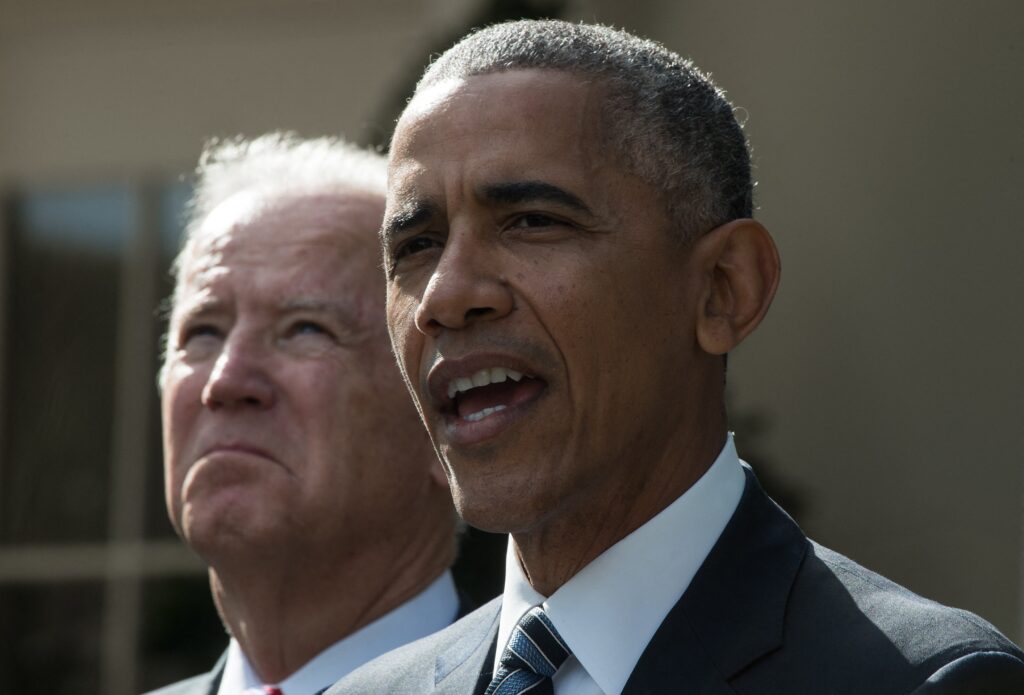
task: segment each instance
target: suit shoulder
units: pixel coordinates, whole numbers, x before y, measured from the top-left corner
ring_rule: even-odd
[[[968,611],[952,608],[922,597],[842,555],[813,543],[799,571],[788,601],[784,645],[777,657],[808,680],[804,687],[817,688],[824,683],[844,684],[838,692],[866,692],[884,683],[887,689],[874,692],[910,693],[953,664],[958,665],[939,679],[967,678],[997,664],[1006,669],[1024,662],[1024,653],[989,623]],[[943,693],[947,690],[920,690],[921,694]]]
[[[811,542],[790,590],[780,631],[780,647],[741,672],[733,683],[736,692],[764,694],[815,692],[938,695],[991,691],[973,685],[958,689],[955,683],[985,683],[985,678],[1011,678],[1024,658],[1021,650],[980,617],[924,598],[840,554]]]
[[[324,695],[373,695],[377,694],[400,695],[419,695],[433,690],[434,686],[438,657],[444,652],[454,661],[447,666],[452,670],[460,665],[459,659],[468,659],[479,645],[481,639],[495,629],[500,613],[501,597],[499,596],[440,631],[391,651],[360,667],[325,691]]]
[[[1022,655],[1020,650],[987,621],[968,611],[950,607],[925,598],[833,551],[812,542],[812,552],[809,562],[812,566],[816,559],[839,582],[859,609],[914,662],[926,659],[934,654],[945,653],[952,657],[973,652],[994,651]]]
[[[919,687],[913,691],[910,695],[971,695],[977,693],[985,693],[989,695],[1018,695],[1024,692],[1024,662],[1019,656],[1002,652],[987,651],[968,654],[950,662],[934,673]]]

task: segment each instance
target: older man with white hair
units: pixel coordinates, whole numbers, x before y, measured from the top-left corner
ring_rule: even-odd
[[[184,246],[175,264],[176,277],[161,385],[167,507],[176,532],[208,564],[212,595],[231,640],[227,652],[211,672],[156,691],[163,695],[237,695],[250,692],[312,695],[371,658],[449,625],[462,610],[449,570],[455,554],[455,519],[446,479],[402,383],[388,344],[377,235],[384,209],[386,168],[383,157],[332,139],[305,140],[275,133],[250,141],[214,142],[202,155]]]

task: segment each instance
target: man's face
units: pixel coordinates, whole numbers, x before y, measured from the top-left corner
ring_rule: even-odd
[[[429,499],[435,500],[443,477],[430,472],[435,464],[390,354],[383,318],[383,295],[374,230],[379,227],[384,201],[369,194],[351,193],[284,197],[242,193],[223,203],[204,221],[185,264],[171,321],[162,400],[167,505],[176,530],[208,561],[233,547],[302,554],[328,548],[341,557],[399,526]]]
[[[457,508],[470,523],[494,531],[524,531],[563,512],[600,514],[658,479],[650,475],[670,457],[682,456],[693,437],[694,410],[703,402],[709,356],[699,350],[694,325],[702,279],[676,238],[659,192],[623,169],[609,149],[602,126],[603,86],[559,71],[518,70],[441,83],[417,94],[400,120],[394,137],[384,229],[388,326],[401,367],[448,474]]]

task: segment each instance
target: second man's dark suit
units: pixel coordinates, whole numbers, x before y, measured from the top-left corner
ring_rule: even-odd
[[[736,512],[679,602],[673,607],[640,658],[623,693],[685,693],[689,695],[1024,695],[1024,654],[989,624],[973,614],[931,602],[807,539],[797,525],[764,493],[751,471],[746,468],[746,487]],[[501,603],[499,597],[446,629],[376,659],[327,690],[328,695],[355,694],[422,695],[433,692],[466,695],[483,692],[492,670]]]

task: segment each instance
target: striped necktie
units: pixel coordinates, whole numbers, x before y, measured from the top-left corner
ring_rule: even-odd
[[[527,692],[531,695],[553,695],[552,677],[572,652],[558,634],[554,626],[539,606],[530,609],[520,620],[514,629],[502,654],[497,670],[484,695],[519,695]]]

